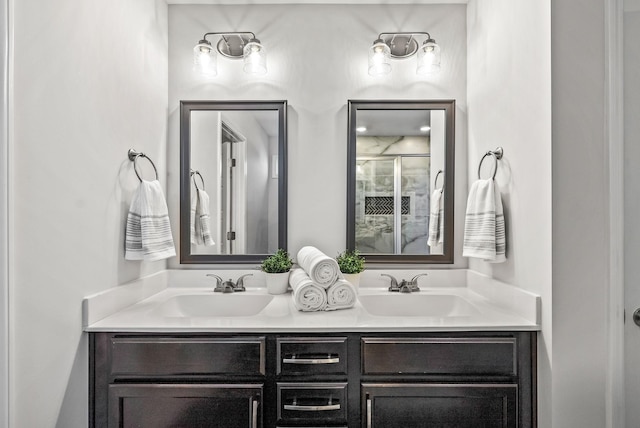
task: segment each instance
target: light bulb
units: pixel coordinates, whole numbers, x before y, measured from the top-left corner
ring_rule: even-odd
[[[373,44],[369,51],[369,60],[368,62],[369,66],[368,71],[371,76],[379,76],[387,74],[391,72],[390,55],[390,47],[381,39],[377,39]]]
[[[210,43],[205,40],[201,40],[194,48],[194,70],[202,75],[206,77],[213,77],[217,75],[217,56]]]
[[[244,66],[243,68],[246,73],[263,75],[267,73],[266,58],[266,51],[263,45],[261,45],[260,40],[253,38],[243,47]]]
[[[418,51],[418,57],[417,74],[424,75],[434,74],[440,71],[440,48],[433,39],[427,39],[423,44]]]

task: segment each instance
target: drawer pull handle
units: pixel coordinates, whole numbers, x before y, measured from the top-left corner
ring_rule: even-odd
[[[366,401],[367,415],[366,413],[367,428],[372,428],[372,405],[370,397],[369,399],[368,397]]]
[[[340,362],[340,358],[336,356],[336,357],[329,355],[325,358],[298,358],[295,354],[290,358],[283,358],[283,363],[288,364],[336,364]]]
[[[258,428],[258,409],[259,403],[257,399],[253,399],[252,401],[251,414],[251,419],[252,425],[251,423],[251,428]]]
[[[316,406],[310,405],[284,405],[284,410],[303,411],[332,411],[341,409],[341,405],[339,404],[333,404]]]

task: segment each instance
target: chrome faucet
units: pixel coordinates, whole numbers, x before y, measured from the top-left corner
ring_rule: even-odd
[[[415,276],[409,281],[402,279],[400,283],[392,275],[386,274],[381,274],[381,276],[385,276],[390,278],[390,285],[387,291],[394,292],[408,293],[420,291],[420,289],[418,286],[418,278],[422,276],[428,276],[424,273]]]
[[[254,274],[246,274],[239,277],[235,284],[231,279],[223,281],[221,277],[217,275],[213,274],[206,274],[206,276],[213,277],[216,279],[216,286],[213,291],[215,292],[228,293],[247,291],[244,285],[244,278],[248,276],[252,276]]]

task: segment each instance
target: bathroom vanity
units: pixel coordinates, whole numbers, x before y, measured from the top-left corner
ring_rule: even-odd
[[[201,288],[168,287],[136,303],[104,317],[88,318],[90,387],[89,427],[270,427],[345,427],[354,428],[469,427],[536,427],[536,357],[538,297],[514,290],[500,289],[472,281],[464,287],[424,288],[419,292],[401,296],[381,288],[361,288],[358,302],[353,309],[318,313],[296,312],[289,295],[269,296],[262,287],[226,296]],[[221,307],[237,308],[242,312],[222,314]],[[97,303],[85,303],[85,311],[96,311]],[[522,308],[508,307],[507,300]]]
[[[505,332],[405,333],[391,332],[292,334],[284,332],[257,335],[247,334],[152,334],[90,333],[92,427],[211,427],[230,428],[285,427],[369,427],[402,428],[432,426],[443,427],[535,427],[535,352],[536,334],[532,332]]]

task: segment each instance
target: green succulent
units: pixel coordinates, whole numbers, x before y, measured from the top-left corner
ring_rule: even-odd
[[[261,270],[267,273],[284,273],[290,271],[293,263],[287,251],[283,249],[278,249],[275,254],[268,257],[262,262],[261,266]]]
[[[364,269],[365,259],[359,254],[358,250],[346,250],[337,256],[336,260],[339,266],[341,272],[347,274],[353,274],[362,272]]]

